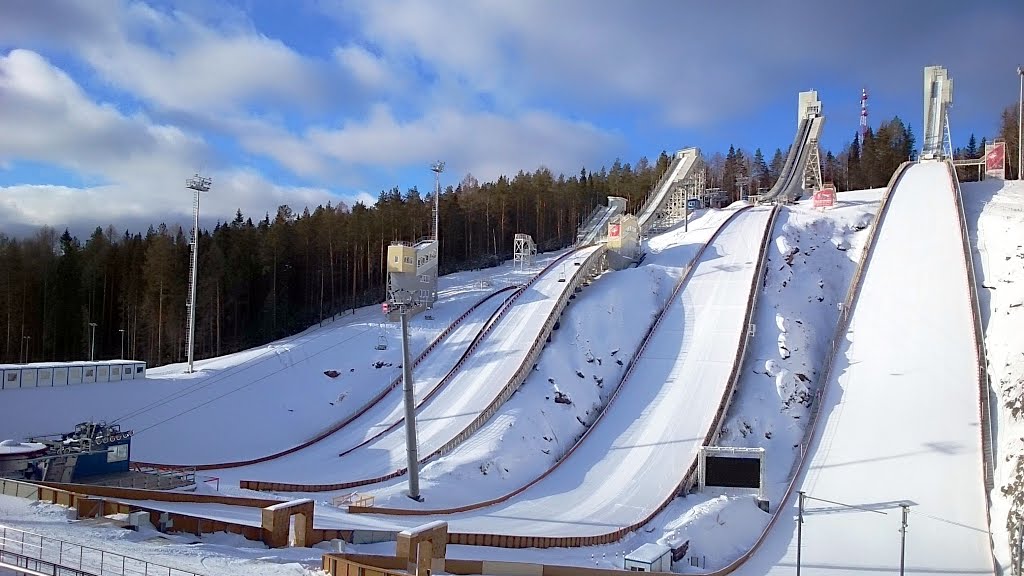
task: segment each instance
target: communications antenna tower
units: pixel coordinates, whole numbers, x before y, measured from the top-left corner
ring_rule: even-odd
[[[868,93],[865,87],[862,90],[859,129],[862,143],[868,128]]]
[[[186,187],[194,191],[193,222],[191,241],[191,254],[189,276],[189,297],[188,306],[189,312],[187,342],[187,359],[188,363],[187,372],[193,373],[195,321],[195,309],[197,285],[198,253],[199,218],[200,193],[209,191],[212,183],[211,179],[197,174],[186,180]]]

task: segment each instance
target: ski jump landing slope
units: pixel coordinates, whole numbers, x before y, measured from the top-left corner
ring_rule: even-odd
[[[807,495],[881,512],[885,515],[809,500],[805,507],[801,567],[818,575],[852,575],[899,572],[901,503],[910,504],[906,549],[906,574],[993,574],[993,565],[987,519],[979,409],[978,368],[966,265],[952,183],[945,163],[931,162],[911,165],[895,187],[851,317],[846,343],[839,348],[831,381],[822,400],[820,428],[809,447],[811,461],[798,485]],[[763,544],[736,574],[792,574],[796,563],[795,492]]]
[[[561,296],[574,285],[575,278],[585,273],[586,266],[575,266],[574,261],[583,262],[601,247],[589,246],[568,254],[537,278],[533,285],[525,289],[503,315],[490,326],[488,331],[453,375],[417,413],[417,437],[420,457],[425,458],[449,444],[467,429],[503,391],[520,369]],[[373,427],[364,431],[349,425],[336,437],[329,437],[304,449],[273,461],[217,472],[222,481],[240,481],[243,487],[265,490],[292,491],[318,491],[342,489],[382,481],[405,473],[406,459],[404,425],[394,427],[354,449],[352,433],[360,435],[357,442],[375,435],[392,423],[386,415]],[[444,351],[436,353],[440,363],[451,366],[454,360]],[[434,376],[444,376],[438,371]]]
[[[772,212],[770,208],[754,208],[737,215],[708,246],[681,293],[676,297],[639,359],[636,368],[621,392],[571,455],[542,480],[504,504],[466,514],[448,516],[449,529],[455,539],[460,534],[496,534],[508,536],[575,537],[607,535],[649,519],[674,493],[694,461],[728,389],[737,348],[745,333],[745,313],[758,263],[759,248]],[[318,525],[332,523],[333,518],[318,516]]]

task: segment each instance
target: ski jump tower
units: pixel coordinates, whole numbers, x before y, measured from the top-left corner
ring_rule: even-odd
[[[813,90],[799,93],[799,106],[798,127],[803,120],[809,123],[809,132],[805,146],[807,155],[803,168],[803,189],[813,191],[820,190],[823,185],[821,171],[820,149],[818,144],[824,120],[821,103],[817,96],[817,92]]]
[[[929,66],[924,68],[924,135],[922,141],[921,159],[940,159],[953,156],[948,121],[948,110],[952,103],[953,82],[945,68],[940,66]]]
[[[439,177],[444,168],[444,162],[436,162],[431,168],[435,173],[436,186],[434,191],[433,230],[432,236],[419,239],[415,242],[393,241],[387,251],[387,294],[384,306],[384,311],[390,321],[400,320],[399,304],[404,304],[409,317],[431,308],[437,299],[439,252],[439,204],[440,188]]]

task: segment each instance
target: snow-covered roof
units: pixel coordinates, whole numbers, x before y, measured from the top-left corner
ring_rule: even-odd
[[[0,455],[14,455],[30,453],[46,449],[46,445],[41,443],[29,442],[24,443],[9,439],[7,440],[0,441]]]
[[[672,552],[668,546],[654,543],[646,543],[625,556],[625,560],[627,560],[652,564],[656,562],[666,554]]]
[[[145,361],[135,360],[104,360],[100,361],[82,361],[60,362],[42,362],[22,364],[0,364],[0,370],[11,369],[38,368],[51,368],[77,366],[99,366],[106,365],[143,364]]]

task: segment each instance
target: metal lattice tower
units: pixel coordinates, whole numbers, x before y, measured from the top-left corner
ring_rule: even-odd
[[[191,252],[189,276],[189,300],[187,304],[189,314],[187,338],[187,373],[193,373],[194,351],[195,317],[195,308],[197,285],[198,255],[199,217],[200,199],[200,193],[209,191],[212,183],[211,179],[197,174],[186,180],[186,187],[194,191],[193,218],[193,226],[191,238]]]
[[[517,233],[514,238],[514,266],[522,270],[532,266],[533,257],[537,252],[537,247],[535,242],[531,235],[521,233]]]
[[[868,128],[868,93],[866,88],[862,89],[861,104],[859,129],[862,143]]]
[[[820,152],[818,142],[815,138],[808,143],[809,148],[807,162],[804,167],[803,184],[803,188],[806,190],[816,191],[821,189],[823,184],[822,179]]]

